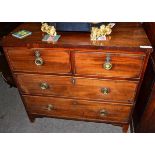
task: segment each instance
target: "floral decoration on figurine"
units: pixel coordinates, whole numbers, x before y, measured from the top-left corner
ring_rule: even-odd
[[[54,26],[50,26],[46,23],[42,23],[41,29],[43,33],[44,32],[45,32],[51,36],[56,36],[57,34],[56,30]]]
[[[106,36],[111,34],[112,30],[113,26],[114,28],[115,23],[110,23],[107,25],[101,25],[100,28],[96,27],[92,27],[91,31],[91,35],[90,36],[91,40],[106,40]]]
[[[42,41],[52,43],[50,42],[54,43],[58,41],[61,35],[58,35],[54,26],[50,26],[46,23],[42,23],[42,24],[41,28],[42,32],[46,32],[47,34],[44,35],[42,39]]]

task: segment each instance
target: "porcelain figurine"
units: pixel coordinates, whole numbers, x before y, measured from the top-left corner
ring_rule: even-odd
[[[100,28],[96,27],[92,27],[91,31],[91,35],[90,36],[91,40],[103,40],[101,39],[102,37],[104,41],[105,39],[106,41],[106,36],[111,34],[112,30],[112,28],[115,24],[116,23],[111,23],[106,26],[107,25],[101,25]]]
[[[52,36],[56,36],[57,34],[56,30],[54,26],[50,26],[46,23],[42,23],[42,24],[41,28],[42,32],[46,32],[48,34]]]

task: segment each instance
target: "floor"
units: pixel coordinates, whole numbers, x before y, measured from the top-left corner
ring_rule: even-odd
[[[34,123],[30,123],[28,118],[21,100],[17,89],[15,88],[9,88],[9,87],[3,80],[0,75],[0,133],[120,133],[122,132],[121,127],[115,126],[109,124],[99,123],[88,122],[78,121],[68,120],[49,118],[37,118],[35,122]]]

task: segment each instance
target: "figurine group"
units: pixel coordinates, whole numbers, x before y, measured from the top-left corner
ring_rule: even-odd
[[[107,25],[101,25],[100,28],[96,27],[92,27],[91,31],[91,35],[90,36],[91,40],[106,40],[106,36],[111,34],[112,30],[112,27],[116,24],[114,23],[110,23]],[[46,32],[48,35],[53,36],[57,36],[57,34],[56,30],[54,26],[50,26],[46,23],[42,23],[42,24],[41,28],[42,32]]]
[[[42,23],[41,29],[43,33],[44,32],[45,32],[51,36],[56,36],[57,34],[56,30],[54,26],[50,26],[46,23]]]
[[[110,35],[112,31],[112,27],[116,24],[114,23],[109,23],[107,26],[103,25],[100,26],[100,28],[96,27],[92,27],[91,31],[91,35],[90,36],[91,40],[106,40],[106,35]]]

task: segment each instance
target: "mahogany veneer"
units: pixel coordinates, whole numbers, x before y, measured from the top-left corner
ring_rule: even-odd
[[[122,126],[125,133],[128,129],[128,126],[131,121],[132,113],[146,68],[149,56],[152,50],[150,43],[140,23],[116,23],[111,36],[105,41],[90,41],[90,33],[72,32],[58,32],[61,36],[60,40],[56,43],[48,43],[42,42],[43,33],[40,30],[41,23],[26,23],[13,30],[25,29],[32,31],[32,35],[22,39],[17,39],[11,36],[11,34],[3,38],[2,44],[13,75],[17,85],[30,120],[33,121],[37,117],[54,117],[59,118],[80,120],[110,123],[116,125]],[[109,65],[110,62],[110,68],[107,68],[107,64]]]
[[[50,116],[70,118],[85,120],[95,121],[100,122],[113,122],[118,123],[122,122],[126,123],[129,119],[129,115],[131,111],[132,106],[130,105],[122,105],[115,103],[111,104],[97,101],[92,101],[80,100],[68,99],[52,97],[31,96],[25,96],[24,94],[24,99],[27,104],[28,111],[33,114],[37,114],[41,115]],[[53,107],[50,108],[53,110],[49,110],[49,103],[52,103]],[[106,112],[102,114],[102,109]]]
[[[75,80],[75,84],[73,84],[72,79],[73,81],[73,77],[65,76],[42,75],[41,76],[37,74],[31,75],[33,74],[17,74],[16,76],[17,82],[18,80],[20,90],[25,94],[30,94],[51,96],[50,95],[69,97],[74,98],[90,99],[94,100],[98,100],[113,101],[132,103],[133,102],[135,97],[135,93],[137,89],[137,81],[110,80],[106,79],[95,79],[75,77],[74,80]],[[109,94],[103,94],[100,89],[105,88],[109,88]],[[48,89],[41,89],[40,86],[43,82],[48,84]]]

